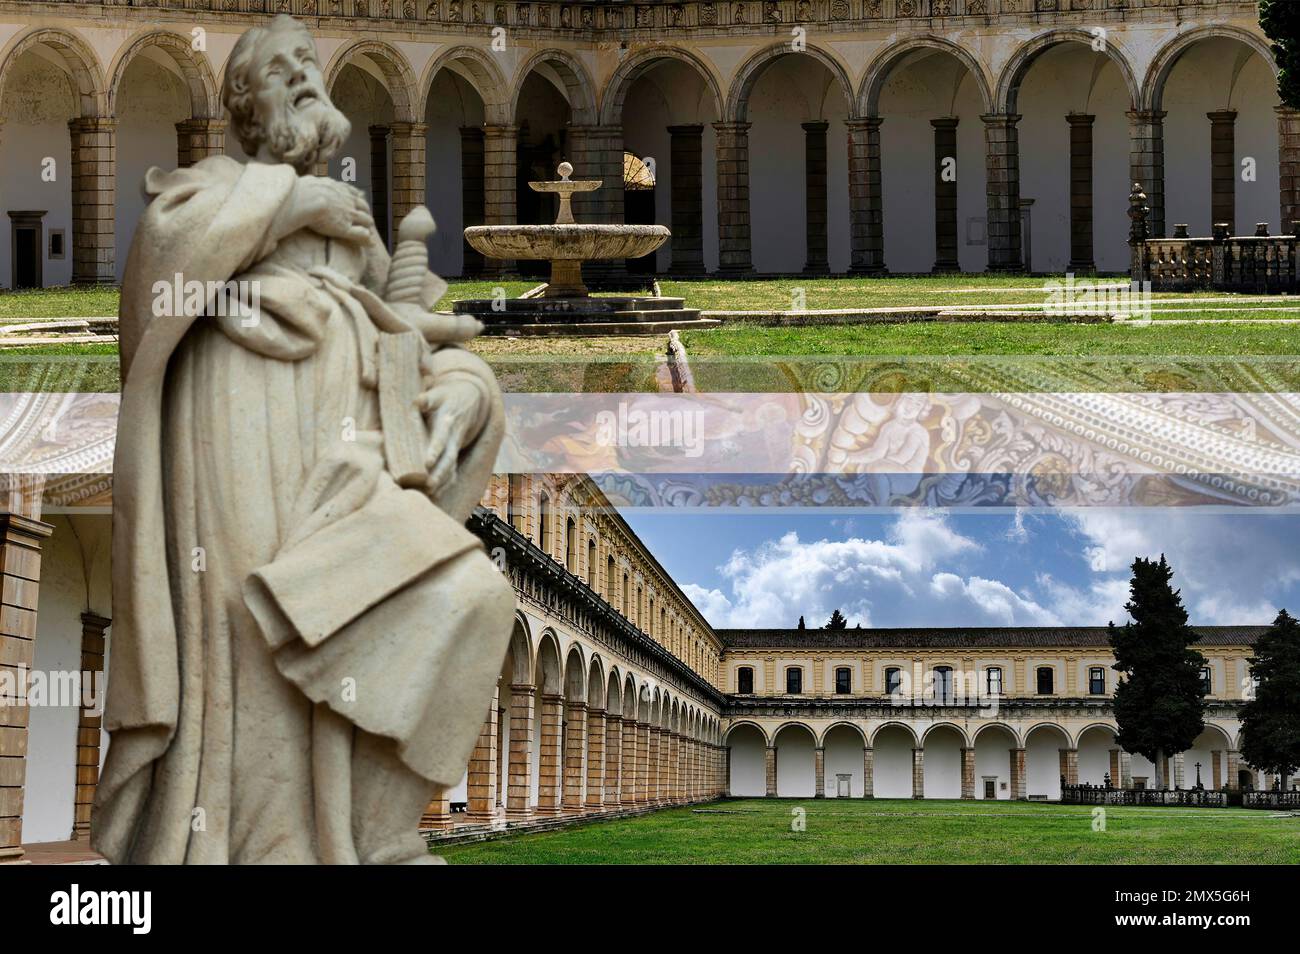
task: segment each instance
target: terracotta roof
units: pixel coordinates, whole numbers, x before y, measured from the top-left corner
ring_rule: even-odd
[[[715,629],[726,650],[747,649],[841,648],[848,649],[962,648],[1019,647],[1103,647],[1108,645],[1107,627],[973,627],[969,628],[879,628],[836,630],[812,629]],[[1197,645],[1253,645],[1257,637],[1267,631],[1267,626],[1199,626],[1194,628],[1201,636]]]

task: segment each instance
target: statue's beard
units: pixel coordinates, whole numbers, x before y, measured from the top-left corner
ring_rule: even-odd
[[[307,113],[300,113],[291,109],[284,110],[266,128],[266,142],[269,153],[278,161],[292,165],[301,174],[306,174],[317,163],[326,161],[338,152],[352,129],[350,121],[328,101],[323,101]]]

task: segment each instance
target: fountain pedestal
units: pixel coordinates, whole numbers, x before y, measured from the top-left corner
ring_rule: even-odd
[[[715,320],[700,318],[698,310],[684,308],[682,299],[634,296],[591,296],[582,278],[582,262],[606,259],[636,258],[656,251],[671,235],[667,227],[656,225],[582,224],[574,221],[571,209],[571,195],[600,188],[601,180],[569,180],[573,168],[566,162],[559,166],[560,180],[528,183],[534,191],[559,195],[559,210],[554,225],[500,225],[467,227],[464,232],[468,244],[487,257],[500,260],[550,260],[551,277],[540,296],[516,299],[464,300],[453,303],[455,312],[473,315],[484,323],[486,334],[618,334],[661,333],[674,327],[695,327],[717,324]]]

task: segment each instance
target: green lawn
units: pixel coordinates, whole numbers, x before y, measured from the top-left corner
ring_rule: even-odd
[[[515,835],[484,843],[444,846],[434,850],[452,864],[908,864],[931,863],[974,864],[1300,864],[1300,814],[1283,815],[1253,810],[1114,807],[1105,808],[1105,831],[1094,831],[1093,807],[1051,804],[975,801],[731,799],[698,808],[670,809],[628,819],[593,823],[547,833]],[[804,831],[791,830],[800,810],[803,814]]]

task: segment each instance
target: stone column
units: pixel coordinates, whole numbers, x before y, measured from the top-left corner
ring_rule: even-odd
[[[33,667],[40,577],[41,543],[53,531],[51,525],[14,513],[0,513],[0,577],[3,593],[0,597],[0,666],[6,677],[3,684],[18,687]],[[22,856],[22,826],[29,715],[25,699],[6,697],[0,700],[0,863],[20,860]]]
[[[971,747],[962,747],[960,751],[961,763],[961,799],[975,799],[975,750]]]
[[[717,122],[713,124],[716,134],[716,153],[719,250],[719,274],[732,276],[752,273],[750,217],[748,123]]]
[[[388,186],[389,168],[389,144],[390,126],[381,124],[368,126],[370,153],[371,205],[376,228],[386,247],[390,246],[389,219],[389,190]]]
[[[1078,748],[1064,748],[1060,750],[1061,762],[1061,774],[1065,776],[1067,785],[1078,785]]]
[[[73,259],[72,282],[76,284],[116,284],[115,255],[115,119],[83,117],[69,121],[71,143],[72,255]]]
[[[669,731],[667,736],[668,742],[668,752],[669,766],[668,770],[669,784],[669,802],[678,805],[682,800],[680,785],[679,764],[679,735],[675,732]]]
[[[1226,750],[1226,780],[1225,789],[1233,791],[1237,790],[1239,786],[1240,756],[1238,750]]]
[[[467,773],[467,819],[476,822],[486,822],[494,818],[497,799],[498,760],[498,690],[494,690],[488,712],[471,755]]]
[[[667,729],[660,729],[659,758],[658,774],[659,780],[659,803],[665,805],[673,804],[674,796],[671,780],[670,766],[671,732]]]
[[[775,746],[770,745],[766,747],[765,769],[766,777],[766,797],[774,797],[777,793],[777,751]]]
[[[462,228],[481,225],[485,223],[485,139],[483,127],[460,127],[461,145]],[[484,256],[474,249],[462,237],[462,276],[477,276],[482,274],[484,267]]]
[[[1280,219],[1279,234],[1292,234],[1296,222],[1300,222],[1300,109],[1278,106],[1276,110],[1278,114],[1279,150]]]
[[[825,798],[825,774],[824,747],[819,746],[815,748],[815,798]]]
[[[620,789],[620,805],[631,806],[637,802],[637,759],[638,737],[637,724],[634,718],[624,717],[622,724],[623,733],[622,746],[622,757]]]
[[[874,749],[868,746],[864,748],[863,798],[874,798]]]
[[[1095,272],[1093,214],[1093,137],[1094,115],[1070,113],[1066,118],[1069,125],[1070,147],[1069,178],[1070,214],[1070,241],[1071,255],[1068,270],[1076,274],[1090,274]],[[1072,666],[1067,672],[1075,672]]]
[[[1223,788],[1223,782],[1221,758],[1221,750],[1212,750],[1211,753],[1212,760],[1211,765],[1211,786],[1212,790],[1218,791]]]
[[[661,797],[659,767],[662,730],[657,726],[650,725],[648,729],[648,736],[649,744],[646,765],[646,802],[650,804],[659,804]]]
[[[1206,113],[1211,122],[1210,137],[1210,165],[1211,225],[1228,222],[1230,235],[1237,234],[1235,202],[1235,186],[1237,175],[1237,168],[1235,156],[1235,122],[1237,115],[1236,110],[1223,110]]]
[[[955,168],[957,147],[956,130],[959,121],[957,117],[945,117],[931,120],[934,131],[935,168],[934,173],[934,213],[936,256],[933,272],[960,272],[958,257],[957,184]],[[945,164],[953,171],[951,175],[945,177]]]
[[[883,256],[883,214],[880,135],[881,117],[845,120],[847,129],[851,256],[850,272],[856,274],[878,274],[885,271]]]
[[[446,831],[453,827],[449,801],[446,788],[439,787],[428,804],[420,822],[420,828],[425,830]]]
[[[1011,799],[1016,800],[1024,800],[1027,794],[1026,787],[1025,768],[1026,752],[1024,748],[1012,748],[1010,752],[1010,779]]]
[[[605,792],[603,808],[617,808],[621,800],[621,781],[623,726],[622,717],[610,711],[606,716],[605,759]]]
[[[1122,782],[1121,761],[1121,750],[1117,748],[1109,749],[1109,772],[1112,786],[1116,788],[1123,788]]]
[[[917,747],[912,750],[913,757],[912,762],[912,786],[913,790],[912,797],[916,799],[924,798],[924,748]]]
[[[679,736],[678,743],[678,761],[679,787],[681,798],[684,802],[691,802],[691,797],[688,760],[689,756],[689,740],[684,736]]]
[[[542,693],[540,708],[540,744],[538,774],[537,810],[539,814],[558,815],[561,809],[562,785],[562,731],[564,719],[564,698],[561,694]]]
[[[515,224],[517,214],[516,191],[518,127],[513,125],[489,125],[484,127],[484,224]],[[487,259],[484,263],[484,275],[495,276],[509,274],[515,270],[515,262]]]
[[[562,805],[566,813],[579,814],[584,810],[585,759],[587,735],[587,706],[585,702],[569,701],[563,728],[564,767]]]
[[[702,764],[702,743],[697,740],[692,740],[691,747],[691,767],[692,787],[696,801],[704,797]]]
[[[224,154],[225,135],[228,121],[224,119],[193,118],[176,123],[178,150],[178,168],[188,167],[210,156]]]
[[[1120,757],[1121,781],[1121,787],[1127,789],[1132,788],[1132,757],[1130,753],[1121,750]]]
[[[649,724],[638,722],[637,731],[636,799],[637,805],[644,805],[651,800],[650,774],[650,762],[651,728]]]
[[[524,684],[512,684],[509,711],[510,716],[508,764],[508,778],[506,804],[507,814],[511,816],[526,816],[530,810],[532,746],[535,717],[534,707],[535,687]]]
[[[573,179],[601,179],[601,187],[593,192],[574,194],[572,205],[575,221],[588,224],[621,224],[624,220],[623,158],[625,153],[622,125],[592,125],[588,126],[570,126],[567,131],[566,151],[574,168]],[[626,260],[601,260],[588,263],[582,267],[589,282],[600,282],[618,278],[626,274]]]
[[[392,184],[391,201],[393,222],[399,226],[402,220],[415,206],[425,204],[426,190],[426,147],[427,123],[393,122],[391,126],[391,152]]]
[[[980,117],[984,123],[986,145],[987,232],[989,271],[1023,271],[1021,225],[1018,142],[1018,123],[1021,117],[1016,114],[991,114]]]
[[[806,257],[804,274],[829,274],[828,257],[827,168],[827,131],[830,125],[826,120],[801,123],[805,136]]]
[[[585,806],[588,811],[600,811],[605,798],[605,776],[606,714],[603,708],[592,707],[587,711],[586,728],[587,761],[586,772],[586,795]]]
[[[83,705],[79,713],[76,754],[73,839],[81,840],[89,838],[91,811],[99,774],[102,714]],[[103,668],[106,638],[105,630],[111,624],[109,619],[88,611],[82,614],[81,669],[82,679],[88,681],[83,690],[83,702],[86,687],[94,691],[94,698],[103,699]]]
[[[1130,137],[1130,180],[1140,184],[1147,197],[1147,203],[1150,209],[1148,220],[1150,228],[1150,238],[1166,237],[1164,200],[1165,180],[1164,131],[1163,123],[1166,113],[1162,111],[1141,110],[1127,112]]]
[[[1179,752],[1172,756],[1173,783],[1172,787],[1178,789],[1182,789],[1186,787],[1185,764],[1185,753]]]
[[[671,272],[676,275],[704,275],[702,208],[702,124],[691,125],[676,125],[667,127],[670,137],[671,218]]]

